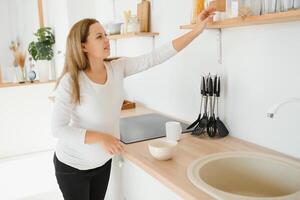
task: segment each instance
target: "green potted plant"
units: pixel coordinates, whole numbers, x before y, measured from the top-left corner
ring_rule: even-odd
[[[51,61],[54,56],[53,46],[55,43],[55,38],[51,28],[49,27],[43,27],[38,29],[36,33],[33,34],[36,36],[37,41],[32,41],[29,45],[28,49],[29,53],[36,62],[36,66],[38,67],[38,70],[40,81],[48,81],[49,79],[49,70],[51,66]]]

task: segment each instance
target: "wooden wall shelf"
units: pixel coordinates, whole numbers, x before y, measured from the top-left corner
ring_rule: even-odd
[[[283,12],[268,14],[263,15],[259,16],[251,16],[244,18],[239,17],[237,18],[228,19],[221,21],[209,23],[208,26],[209,29],[220,29],[234,27],[247,26],[254,25],[269,24],[285,22],[296,21],[300,20],[300,9],[296,10],[291,10],[287,12]],[[179,27],[182,29],[191,29],[195,26],[193,25],[183,25]]]
[[[116,35],[112,35],[108,36],[110,40],[115,40],[128,38],[137,37],[153,37],[159,35],[159,33],[153,32],[134,32],[132,33],[120,34]]]
[[[25,86],[36,85],[41,84],[54,83],[57,81],[55,80],[48,80],[50,81],[44,82],[34,81],[33,83],[29,82],[23,83],[0,83],[0,88],[12,87]]]

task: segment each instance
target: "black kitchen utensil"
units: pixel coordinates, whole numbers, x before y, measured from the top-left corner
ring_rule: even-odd
[[[205,86],[204,78],[203,76],[200,82],[202,83],[200,84],[201,96],[200,111],[197,119],[192,124],[187,127],[187,131],[188,130],[194,127],[200,123],[201,116],[202,114],[201,115],[202,111],[203,99],[204,92],[205,94],[204,90]]]
[[[199,135],[204,134],[207,127],[208,121],[207,107],[208,105],[208,93],[209,95],[208,88],[208,77],[207,77],[204,78],[203,83],[204,83],[202,89],[203,87],[203,91],[204,95],[203,94],[204,102],[204,112],[202,118],[201,118],[199,123],[192,132],[193,135]]]
[[[220,77],[218,77],[217,86],[216,95],[217,99],[216,97],[217,105],[217,113],[216,124],[216,128],[217,132],[220,137],[224,137],[228,135],[229,133],[228,129],[226,127],[222,121],[220,119],[218,115],[218,100],[220,96],[221,85],[220,81]]]
[[[207,128],[206,127],[206,124],[204,120],[203,121],[203,116],[205,115],[207,108],[207,104],[206,87],[206,82],[205,77],[202,77],[201,93],[202,97],[204,100],[204,112],[202,118],[199,118],[199,122],[198,123],[192,131],[192,135],[199,135],[203,133],[203,129]],[[202,105],[201,106],[202,108]]]
[[[214,113],[213,103],[213,98],[216,87],[215,86],[216,82],[215,83],[216,78],[216,76],[215,75],[214,82],[215,84],[213,84],[213,81],[211,77],[209,77],[209,88],[208,86],[209,92],[209,98],[210,110],[209,114],[210,114],[209,120],[207,126],[207,133],[209,137],[215,137],[216,133],[216,121]]]

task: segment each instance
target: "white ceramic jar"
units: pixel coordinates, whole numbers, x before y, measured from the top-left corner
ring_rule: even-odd
[[[140,32],[140,25],[138,21],[137,16],[132,16],[131,18],[130,16],[129,22],[127,28],[127,32]]]

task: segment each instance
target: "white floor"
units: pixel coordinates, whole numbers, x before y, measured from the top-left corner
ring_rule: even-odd
[[[20,156],[14,158],[0,159],[0,199],[3,200],[63,200],[62,196],[60,192],[55,178],[53,162],[53,151],[47,151],[45,152],[36,153]]]

